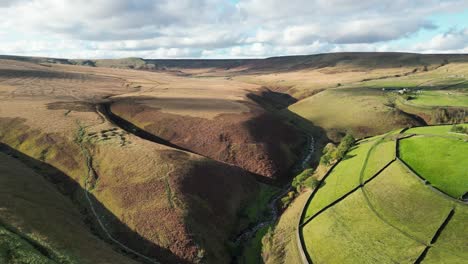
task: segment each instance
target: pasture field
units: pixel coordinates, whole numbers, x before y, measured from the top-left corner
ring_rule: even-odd
[[[424,106],[451,106],[468,107],[468,93],[464,92],[437,91],[424,91],[417,94],[416,98],[410,101],[412,104]]]
[[[409,116],[394,108],[386,106],[386,98],[380,91],[349,89],[335,89],[324,91],[293,104],[288,109],[292,112],[308,120],[317,126],[321,127],[327,131],[327,136],[332,139],[336,140],[336,133],[345,131],[349,132],[358,138],[363,137],[381,134],[408,124],[416,125],[420,123]]]
[[[427,180],[434,186],[442,190],[455,198],[459,198],[468,191],[467,171],[468,163],[466,156],[468,152],[468,144],[462,140],[449,138],[417,136],[405,139],[400,141],[400,156],[410,167]]]
[[[395,229],[381,221],[366,204],[366,200],[361,190],[358,190],[339,203],[324,212],[303,227],[303,234],[307,250],[315,264],[316,263],[411,263],[415,261],[425,246],[395,230]]]
[[[367,196],[369,204],[373,207],[377,215],[393,226],[400,230],[417,241],[419,241],[429,244],[434,234],[446,218],[453,206],[452,202],[440,196],[421,183],[420,180],[413,176],[398,162],[394,162],[386,169],[373,181],[365,185],[363,189]]]
[[[357,81],[345,80],[335,87],[327,87],[312,95],[290,106],[289,110],[303,117],[316,125],[325,129],[329,137],[336,141],[336,132],[351,131],[357,137],[363,137],[383,133],[395,128],[410,124],[412,125],[437,124],[445,121],[434,118],[438,108],[449,107],[453,109],[468,109],[468,63],[453,63],[423,71],[419,70],[406,75],[397,74],[388,76],[384,78],[368,78]],[[408,89],[413,99],[407,101],[399,97],[397,90]],[[396,102],[392,102],[391,97],[397,97]],[[464,121],[468,118],[465,113]]]
[[[366,155],[375,143],[376,142],[372,141],[360,144],[354,147],[347,153],[345,157],[331,172],[324,182],[308,207],[305,215],[303,221],[305,221],[322,209],[335,201],[360,184],[360,174],[366,160]]]
[[[451,132],[452,125],[444,125],[440,126],[426,126],[410,128],[403,133],[408,134],[420,134],[437,135],[455,137],[464,138],[468,137],[468,135],[457,133]],[[468,124],[460,124],[460,126],[467,128],[468,128]]]
[[[468,233],[468,228],[466,224],[468,220],[468,207],[465,205],[460,205],[455,208],[455,212],[452,218],[443,231],[432,248],[428,252],[423,263],[464,263],[468,257],[468,243],[466,243],[466,236],[460,235]]]
[[[383,142],[378,142],[372,150],[367,154],[369,155],[365,166],[364,167],[362,175],[362,180],[365,181],[372,177],[374,175],[381,169],[390,162],[396,157],[396,141],[392,139],[383,139]]]
[[[305,218],[300,226],[306,252],[314,263],[412,263],[418,259],[419,263],[457,263],[466,257],[466,247],[465,224],[468,207],[465,202],[457,199],[467,191],[466,180],[466,162],[467,144],[464,140],[449,133],[451,126],[433,126],[408,129],[399,136],[401,129],[382,136],[362,140],[345,155],[353,158],[340,161],[305,208]],[[428,180],[430,184],[426,183],[409,169],[400,159],[404,160],[423,178]],[[342,176],[339,181],[335,179],[338,171]],[[338,200],[345,192],[349,193],[344,199]],[[336,202],[323,211],[319,211],[336,200]],[[452,195],[455,199],[441,192],[434,187]],[[399,153],[396,153],[397,143],[399,140]],[[320,212],[314,218],[310,218],[315,212]],[[418,135],[403,137],[414,133]],[[381,171],[370,179],[377,171]]]

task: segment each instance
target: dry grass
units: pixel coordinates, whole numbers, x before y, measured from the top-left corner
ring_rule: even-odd
[[[47,250],[54,260],[68,260],[74,263],[133,263],[133,261],[113,251],[110,247],[93,235],[84,223],[82,216],[69,200],[57,191],[49,182],[17,160],[0,152],[0,185],[2,189],[0,193],[0,223],[6,223],[29,244],[36,244]],[[9,254],[14,256],[19,248],[12,247]],[[8,259],[4,259],[0,253],[0,263],[10,263]],[[33,254],[33,249],[21,253],[25,255]],[[5,244],[0,243],[0,252]]]
[[[362,93],[351,91],[347,89],[328,90],[302,100],[297,103],[290,106],[289,110],[301,116],[310,121],[315,125],[323,128],[327,131],[329,138],[336,140],[336,133],[350,132],[357,138],[379,134],[397,128],[410,124],[418,124],[408,116],[395,109],[385,105],[385,98],[379,92],[369,93]]]
[[[300,194],[282,214],[278,222],[274,225],[272,237],[269,239],[264,238],[263,243],[262,257],[265,264],[288,264],[301,263],[301,259],[298,247],[296,234],[297,226],[301,212],[311,192],[310,190],[309,190]]]
[[[128,70],[58,65],[40,66],[33,63],[1,61],[0,85],[0,141],[36,159],[44,161],[67,174],[74,181],[84,187],[84,182],[87,177],[86,156],[77,144],[78,131],[82,131],[79,142],[90,153],[93,168],[97,175],[91,193],[100,214],[104,216],[104,221],[115,238],[136,250],[167,263],[193,262],[200,258],[200,252],[204,252],[203,259],[211,263],[227,262],[229,258],[227,250],[223,245],[234,228],[236,212],[255,190],[256,184],[251,177],[241,170],[194,155],[179,151],[132,136],[106,121],[96,112],[92,103],[101,101],[108,96],[118,96],[149,98],[157,98],[166,95],[173,98],[192,98],[198,95],[202,98],[223,98],[232,102],[232,106],[223,110],[215,100],[213,109],[208,112],[199,111],[199,115],[210,117],[227,112],[241,112],[246,110],[244,105],[235,102],[244,97],[251,85],[237,86],[215,81],[196,81],[190,86],[191,81],[178,82],[184,78],[171,75]],[[182,100],[176,100],[163,105],[166,111],[183,111],[187,103]],[[218,226],[214,235],[209,236],[205,226]],[[210,184],[215,184],[217,188],[214,194]],[[169,88],[172,82],[175,88]]]

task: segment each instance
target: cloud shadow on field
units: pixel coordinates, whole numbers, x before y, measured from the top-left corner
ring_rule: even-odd
[[[0,69],[0,78],[28,78],[51,79],[82,79],[83,75],[78,73],[64,72],[56,71],[28,70],[6,69]]]

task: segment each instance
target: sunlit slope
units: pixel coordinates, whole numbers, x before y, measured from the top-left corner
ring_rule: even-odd
[[[245,171],[232,166],[144,139],[127,132],[108,121],[103,115],[97,112],[97,104],[110,96],[149,91],[160,83],[172,78],[182,79],[166,74],[96,67],[84,67],[52,64],[47,66],[20,61],[0,60],[0,142],[36,161],[40,175],[55,183],[55,187],[74,201],[72,205],[89,220],[89,228],[111,245],[123,250],[120,245],[107,239],[109,234],[121,244],[149,258],[165,263],[183,263],[203,260],[208,263],[224,263],[229,261],[230,255],[224,243],[237,228],[238,212],[256,192],[257,184],[253,177]],[[45,169],[39,164],[47,165],[49,169]]]
[[[338,134],[344,131],[347,131],[358,137],[363,137],[377,134],[381,134],[393,129],[408,125],[417,125],[422,123],[407,114],[386,105],[386,99],[382,95],[380,91],[361,91],[354,89],[338,89],[336,90],[327,90],[302,100],[290,106],[288,110],[310,121],[315,125],[321,127],[325,130],[330,138],[335,139]]]
[[[302,221],[301,232],[307,254],[314,263],[424,263],[456,263],[466,257],[466,245],[468,241],[462,230],[466,229],[463,220],[468,212],[468,205],[458,197],[462,190],[468,191],[465,184],[468,175],[460,167],[466,168],[465,159],[456,157],[466,156],[466,141],[456,136],[452,136],[446,126],[439,127],[424,127],[390,133],[383,136],[360,141],[330,173],[310,200]],[[414,135],[413,131],[431,133]],[[440,154],[435,155],[436,148]],[[433,170],[437,166],[440,170]],[[411,165],[415,167],[412,172]],[[457,227],[461,232],[456,232]],[[429,166],[432,170],[426,170]]]
[[[336,86],[306,98],[290,106],[289,110],[307,119],[326,130],[329,136],[333,138],[337,132],[350,131],[359,136],[364,136],[382,133],[396,127],[427,124],[437,124],[466,122],[468,105],[468,64],[464,62],[455,62],[442,65],[422,71],[418,70],[405,75],[397,74],[379,78],[369,78],[357,81],[352,81]],[[334,75],[328,77],[333,80]],[[309,79],[312,84],[314,79]]]

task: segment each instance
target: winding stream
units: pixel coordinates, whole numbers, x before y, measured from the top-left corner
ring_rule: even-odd
[[[129,122],[112,113],[110,110],[110,103],[106,103],[98,106],[97,108],[97,112],[111,122],[128,132],[144,139],[168,146],[178,149],[191,152],[191,151],[183,148],[147,132],[138,128]],[[278,194],[273,197],[268,204],[268,208],[270,213],[270,217],[257,223],[253,226],[249,227],[241,232],[235,239],[235,244],[239,246],[247,242],[252,239],[258,230],[276,221],[280,215],[277,206],[277,202],[293,188],[289,182],[281,190]],[[313,156],[315,149],[315,142],[313,136],[308,136],[304,158],[300,162],[298,166],[301,170],[305,169]]]
[[[292,188],[291,183],[287,183],[282,189],[279,193],[270,200],[268,206],[270,213],[270,218],[257,223],[255,226],[248,228],[240,233],[235,240],[235,245],[240,245],[248,241],[253,238],[257,231],[265,226],[270,224],[274,222],[278,219],[279,215],[277,204],[278,200],[288,193]],[[302,170],[307,168],[307,165],[310,161],[315,150],[315,142],[313,136],[308,137],[307,151],[300,163],[300,169]]]

